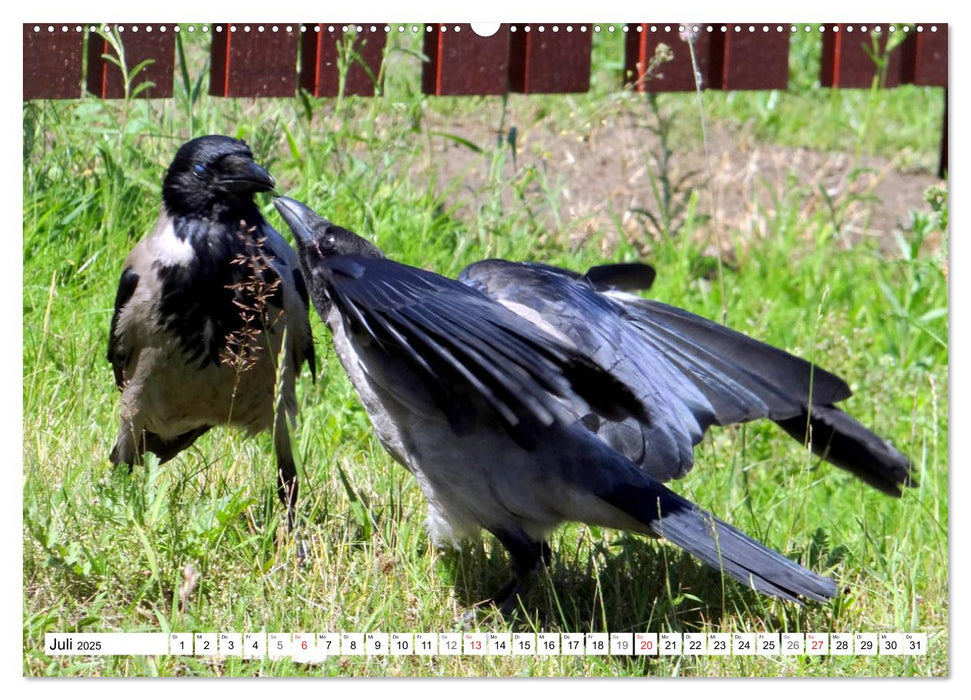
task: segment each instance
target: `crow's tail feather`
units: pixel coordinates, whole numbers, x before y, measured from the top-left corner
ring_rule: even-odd
[[[664,537],[709,565],[760,592],[800,604],[807,600],[823,602],[837,594],[837,586],[833,580],[814,573],[752,539],[737,529],[723,522],[651,479],[649,483],[622,486],[600,497],[645,524],[652,533]]]

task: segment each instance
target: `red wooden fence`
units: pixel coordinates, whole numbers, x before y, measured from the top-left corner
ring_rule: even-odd
[[[373,95],[380,87],[384,52],[391,26],[382,25],[203,25],[211,37],[210,94],[225,97],[292,97],[300,87],[315,96],[337,96],[341,87],[341,55],[347,60],[343,89],[344,95]],[[590,84],[592,36],[600,27],[585,24],[503,25],[490,37],[478,36],[469,24],[396,25],[395,30],[424,32],[422,91],[432,95],[479,95],[586,92]],[[655,92],[695,90],[695,73],[684,37],[689,38],[703,89],[739,90],[786,89],[788,82],[789,35],[798,28],[787,25],[698,24],[687,26],[642,23],[617,26],[625,33],[624,85],[634,90]],[[23,100],[81,98],[84,90],[103,99],[124,97],[124,85],[119,67],[103,55],[116,55],[113,47],[88,25],[23,24]],[[822,25],[821,86],[836,88],[869,88],[876,74],[876,64],[867,51],[874,35],[883,51],[894,28],[889,25]],[[907,83],[948,87],[948,24],[937,24],[895,29],[906,37],[889,55],[883,88]],[[129,70],[143,61],[151,60],[133,81],[154,83],[138,97],[171,97],[173,90],[176,25],[112,25],[121,41]],[[659,43],[674,48],[674,58],[653,75],[644,75]],[[947,90],[942,151],[942,173],[947,166]],[[87,71],[82,88],[82,57],[87,43]],[[339,51],[342,44],[352,51]]]

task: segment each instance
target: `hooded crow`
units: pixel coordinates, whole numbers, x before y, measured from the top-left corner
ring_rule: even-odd
[[[515,577],[493,599],[504,613],[510,611],[550,552],[545,538],[562,522],[576,521],[666,538],[708,564],[756,590],[788,601],[825,600],[836,594],[835,583],[804,568],[759,543],[668,489],[654,476],[590,430],[584,418],[593,415],[606,421],[651,424],[656,408],[598,357],[598,351],[573,341],[534,314],[513,311],[474,286],[388,260],[372,243],[324,219],[296,200],[281,198],[273,202],[294,234],[314,306],[331,331],[337,355],[360,396],[383,447],[415,476],[428,502],[428,527],[433,540],[442,545],[477,535],[483,528],[494,534],[511,555]],[[580,286],[597,284],[571,273],[550,268]]]
[[[108,355],[121,396],[120,430],[109,458],[114,464],[139,465],[145,452],[154,452],[162,463],[176,456],[215,425],[236,425],[250,434],[272,429],[277,460],[279,496],[286,508],[288,529],[293,530],[298,489],[297,473],[290,444],[288,420],[291,424],[296,415],[295,377],[304,361],[315,375],[315,358],[308,316],[308,294],[295,252],[263,218],[253,199],[256,192],[273,190],[275,180],[255,160],[246,142],[215,134],[191,140],[180,147],[163,181],[161,211],[155,229],[135,246],[124,263],[110,329]]]

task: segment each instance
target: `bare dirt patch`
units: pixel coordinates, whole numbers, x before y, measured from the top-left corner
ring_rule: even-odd
[[[489,176],[496,139],[510,149],[508,125],[515,125],[516,160],[508,152],[502,167],[502,182],[520,181],[531,168],[536,176],[517,196],[512,188],[502,187],[504,201],[520,196],[533,204],[552,234],[579,244],[595,232],[608,232],[604,246],[624,235],[633,242],[646,240],[657,233],[646,212],[660,218],[659,198],[652,188],[651,176],[659,177],[665,168],[671,182],[681,182],[679,197],[685,198],[692,187],[698,190],[698,212],[711,218],[699,230],[700,234],[729,233],[720,240],[753,242],[777,229],[770,224],[779,216],[790,216],[795,208],[800,218],[838,227],[846,246],[873,237],[887,255],[895,254],[894,231],[906,230],[912,210],[926,210],[925,190],[941,181],[930,172],[901,172],[886,158],[824,152],[759,143],[742,132],[718,125],[708,126],[708,157],[701,138],[676,144],[665,167],[660,139],[645,126],[645,114],[620,110],[597,122],[565,128],[552,118],[534,118],[511,107],[502,134],[498,134],[499,115],[478,114],[476,118],[429,116],[429,131],[457,135],[483,149],[480,153],[458,141],[440,136],[433,138],[431,166],[436,170],[436,183],[450,183],[445,199],[461,216],[470,216],[494,194],[495,182]],[[711,187],[706,186],[710,167]]]

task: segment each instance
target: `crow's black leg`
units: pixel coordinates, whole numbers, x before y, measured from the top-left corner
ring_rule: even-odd
[[[274,435],[274,439],[278,471],[278,495],[286,510],[286,523],[288,533],[293,534],[296,522],[296,506],[299,489],[298,477],[290,443],[289,434],[284,421],[279,421]]]
[[[291,460],[278,459],[278,495],[286,510],[286,524],[288,533],[293,533],[296,519],[296,506],[299,489],[299,484],[295,466]]]
[[[310,558],[309,545],[297,534],[296,519],[296,507],[299,491],[299,485],[296,465],[293,457],[286,411],[278,410],[274,435],[274,443],[277,460],[278,478],[278,495],[286,510],[286,519],[287,533],[294,537],[296,548],[296,557],[299,562],[304,562]]]
[[[546,541],[534,541],[521,529],[489,529],[508,551],[512,560],[514,577],[489,600],[499,608],[502,615],[507,615],[515,610],[519,597],[527,592],[531,588],[535,575],[541,566],[547,565],[551,558],[551,551]]]
[[[292,463],[290,465],[282,464],[278,464],[278,494],[280,499],[286,510],[286,523],[288,533],[292,533],[295,527],[296,513],[296,505],[299,489],[298,477]]]

